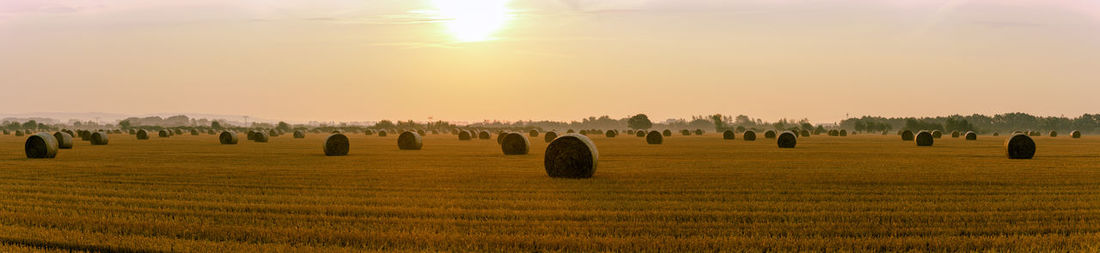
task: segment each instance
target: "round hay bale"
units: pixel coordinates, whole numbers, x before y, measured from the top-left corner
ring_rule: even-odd
[[[166,138],[170,136],[171,135],[169,131],[167,130],[161,130],[158,132],[158,136],[162,138]]]
[[[598,159],[598,150],[591,140],[585,136],[576,134],[567,134],[553,140],[547,147],[544,158],[544,166],[547,173],[550,177],[559,178],[591,178],[596,170]]]
[[[742,138],[745,141],[755,141],[756,137],[756,133],[754,131],[750,130],[744,132]]]
[[[723,139],[726,140],[734,140],[736,135],[737,134],[733,132],[735,131],[730,130],[727,130],[723,131]]]
[[[65,132],[59,131],[53,134],[54,137],[57,141],[58,145],[57,145],[59,149],[71,149],[73,146],[73,137],[69,134]]]
[[[138,140],[148,140],[150,136],[149,135],[148,131],[147,131],[143,129],[142,130],[138,130],[135,134],[135,135]]]
[[[498,145],[503,143],[503,138],[510,132],[500,132],[497,134],[497,138],[496,140],[498,144]]]
[[[1030,131],[1029,134],[1031,136],[1041,136],[1042,134],[1038,131]]]
[[[1078,139],[1076,138],[1081,138],[1081,134],[1080,131],[1076,130],[1075,130],[1070,133],[1071,137],[1071,138]]]
[[[640,130],[638,131],[636,131],[635,134],[636,137],[645,137],[647,136],[647,132]]]
[[[994,136],[996,136],[994,137],[1001,135],[997,132],[995,132],[991,135]]]
[[[214,133],[216,132],[212,129],[208,130],[207,129],[207,134],[210,135],[216,134]]]
[[[917,146],[933,146],[934,142],[934,137],[932,133],[927,131],[919,131],[914,137]]]
[[[326,156],[344,156],[348,154],[350,147],[350,143],[348,137],[339,133],[331,134],[331,135],[327,137],[323,147],[324,152]]]
[[[471,135],[469,132],[465,131],[460,131],[458,134],[458,139],[464,141],[471,140]]]
[[[697,129],[694,131],[695,135],[699,135],[700,136],[704,134],[705,132],[706,131],[699,129]]]
[[[800,131],[801,137],[810,137],[811,135],[809,130],[802,130]]]
[[[183,133],[181,129],[176,129],[173,131],[174,135],[182,135]]]
[[[92,146],[93,145],[107,145],[109,141],[108,134],[104,132],[96,132],[91,134],[91,138],[90,138]]]
[[[293,138],[305,138],[305,134],[304,132],[300,130],[296,130],[293,134]]]
[[[588,135],[588,131],[586,130],[581,130],[580,129],[579,134],[584,135]]]
[[[828,136],[839,136],[839,131],[834,129],[835,130],[829,130],[827,133]]]
[[[1049,133],[1049,137],[1057,137],[1058,135],[1059,134],[1055,131],[1050,131]]]
[[[1030,137],[1024,134],[1015,134],[1006,140],[1004,145],[1008,159],[1032,159],[1036,151],[1036,145]]]
[[[137,132],[133,129],[129,129],[128,132],[131,135],[135,135],[136,133]]]
[[[765,133],[765,138],[768,139],[773,139],[777,138],[776,131],[772,130],[767,130]]]
[[[568,129],[566,133],[568,134],[573,133],[574,133],[576,132],[572,129]]]
[[[617,136],[617,131],[607,131],[604,133],[605,137],[609,138],[613,138]]]
[[[505,155],[525,155],[529,153],[530,143],[528,137],[518,133],[508,133],[503,135],[504,137],[501,142],[501,149]]]
[[[425,130],[419,129],[415,131],[417,132],[416,133],[421,136],[425,136],[426,134]]]
[[[909,130],[903,130],[901,134],[901,137],[903,141],[913,141],[915,136],[913,132]]]
[[[969,131],[964,134],[964,136],[965,140],[972,141],[977,139],[977,135],[976,133],[972,131]]]
[[[233,145],[238,143],[239,139],[238,135],[234,132],[230,131],[224,131],[220,133],[219,138],[220,143],[226,145]]]
[[[961,134],[959,131],[952,131],[951,136],[952,138],[956,138],[960,137],[960,133]]]
[[[269,137],[268,133],[261,131],[256,131],[253,137],[253,141],[256,142],[260,143],[264,143],[268,142],[270,137]]]
[[[557,133],[552,131],[544,134],[544,141],[548,143],[552,142],[552,141],[558,137]]]
[[[191,135],[195,136],[200,134],[198,130],[194,129],[193,128],[190,132]]]
[[[369,130],[365,130],[364,133],[365,135],[369,136],[374,135],[374,131],[367,129]]]
[[[649,133],[645,135],[646,137],[646,142],[649,144],[662,144],[663,142],[663,135],[660,133],[656,131],[650,131]],[[640,133],[644,133],[645,132],[639,131]]]
[[[637,134],[635,132],[635,130],[631,129],[630,130],[629,128],[626,132],[631,135]]]
[[[378,137],[386,137],[388,134],[388,132],[386,131],[379,131],[377,134]]]
[[[482,132],[478,133],[478,138],[483,140],[487,140],[491,138],[491,134],[487,131],[480,131]]]
[[[848,136],[848,132],[844,129],[840,129],[842,130],[839,130],[839,136],[844,137]]]
[[[397,142],[398,142],[398,146],[400,150],[420,150],[423,146],[421,135],[415,132],[407,131],[399,135]]]
[[[662,130],[662,135],[665,137],[671,137],[673,133],[671,130],[667,129],[663,131]]]
[[[58,152],[58,141],[51,135],[45,132],[30,135],[25,142],[25,151],[27,158],[33,159],[54,158]]]
[[[532,137],[538,137],[539,135],[539,131],[537,130],[530,130],[529,132],[529,136]]]
[[[91,132],[89,131],[84,130],[80,130],[79,129],[78,134],[82,141],[90,141],[91,136]],[[27,132],[28,134],[31,132]]]
[[[932,130],[931,133],[934,139],[938,139],[942,138],[942,132],[938,130]]]
[[[275,130],[270,130],[266,133],[271,137],[278,137],[280,134],[281,133]]]
[[[795,148],[797,141],[797,136],[793,132],[789,131],[783,131],[777,138],[777,144],[779,148]]]

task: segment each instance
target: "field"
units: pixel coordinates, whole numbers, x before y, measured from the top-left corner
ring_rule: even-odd
[[[624,134],[616,138],[592,137],[600,152],[599,166],[594,179],[550,179],[543,170],[542,157],[546,142],[533,137],[530,156],[504,156],[494,140],[460,141],[452,135],[428,135],[421,151],[398,151],[395,134],[385,137],[351,134],[352,150],[348,157],[325,157],[322,152],[322,135],[312,134],[303,139],[273,137],[270,143],[255,143],[242,139],[239,145],[219,145],[216,135],[180,136],[139,141],[127,134],[113,134],[108,146],[93,146],[78,140],[75,149],[61,151],[56,159],[27,160],[21,147],[25,137],[0,136],[0,251],[203,251],[630,251],[1100,251],[1100,138],[1035,137],[1039,150],[1033,160],[1006,160],[1001,146],[1005,137],[980,136],[977,142],[946,136],[931,147],[918,147],[893,135],[800,138],[796,149],[779,150],[773,140],[761,138],[754,142],[722,140],[719,134],[666,137],[664,145],[646,145],[644,139]]]

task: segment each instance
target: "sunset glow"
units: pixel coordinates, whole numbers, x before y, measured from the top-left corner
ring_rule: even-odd
[[[470,1],[448,0],[434,0],[433,4],[437,9],[437,18],[441,19],[451,36],[458,42],[475,42],[492,40],[494,33],[506,25],[510,18],[510,9],[508,8],[509,0],[480,0]]]

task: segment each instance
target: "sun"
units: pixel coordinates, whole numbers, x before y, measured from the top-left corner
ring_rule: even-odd
[[[459,42],[476,42],[492,40],[495,33],[507,24],[511,16],[511,11],[508,6],[510,0],[433,0],[437,13],[437,18],[441,20],[452,37]]]

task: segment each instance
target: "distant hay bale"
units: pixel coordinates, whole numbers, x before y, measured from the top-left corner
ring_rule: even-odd
[[[809,137],[811,136],[810,131],[806,130],[801,130],[800,133],[801,136],[804,137]]]
[[[142,130],[138,130],[135,134],[136,138],[139,140],[148,140],[150,137],[148,131],[147,131],[143,129]]]
[[[671,137],[673,133],[671,130],[667,129],[666,128],[663,132],[662,130],[662,135],[665,137]]]
[[[478,138],[483,140],[487,140],[491,138],[491,134],[487,131],[480,131],[482,132],[478,133]]]
[[[617,136],[617,131],[611,130],[604,132],[605,137],[609,138],[613,138]]]
[[[398,146],[400,150],[420,150],[423,145],[421,135],[415,132],[407,131],[399,135],[397,142],[398,142]]]
[[[627,133],[628,134],[633,135],[635,134],[635,130],[631,129],[630,129],[626,131]]]
[[[388,132],[386,131],[379,131],[377,134],[378,137],[386,137],[388,134]]]
[[[934,139],[938,139],[942,138],[942,132],[938,130],[932,130],[931,133]]]
[[[136,134],[136,131],[133,129],[129,129],[128,132],[131,136],[132,135]]]
[[[1076,138],[1081,138],[1081,134],[1080,131],[1076,130],[1075,130],[1070,133],[1071,137],[1071,138],[1078,139]]]
[[[566,133],[568,134],[573,133],[574,133],[576,132],[572,129],[568,129]]]
[[[649,144],[662,144],[663,142],[663,135],[660,133],[656,131],[650,131],[646,136],[646,142]],[[640,132],[644,133],[645,132],[639,131]]]
[[[934,142],[934,137],[932,133],[927,131],[919,131],[914,138],[917,145],[918,146],[933,146]]]
[[[994,137],[1001,135],[997,132],[995,132],[991,135],[994,136],[996,136]]]
[[[1036,146],[1032,138],[1024,134],[1015,134],[1006,140],[1004,145],[1008,159],[1032,159],[1036,151]]]
[[[54,137],[57,141],[58,145],[57,145],[59,149],[71,149],[73,146],[73,137],[69,134],[65,132],[59,131],[53,134]]]
[[[274,130],[270,130],[266,132],[271,137],[278,137],[281,133],[278,131]]]
[[[265,143],[269,141],[270,136],[266,132],[262,131],[256,131],[253,137],[253,141],[259,143]]]
[[[901,137],[903,141],[913,141],[914,139],[914,135],[912,131],[908,130],[903,130],[901,133]]]
[[[326,156],[344,156],[348,154],[350,147],[350,143],[348,137],[342,134],[338,133],[336,134],[332,134],[326,138],[323,149]]]
[[[182,135],[183,133],[181,129],[176,129],[173,131],[173,135]]]
[[[681,135],[685,136],[689,136],[691,135],[691,131],[686,129],[683,129],[679,132],[681,132]]]
[[[964,134],[964,136],[965,140],[972,141],[977,139],[977,135],[976,133],[972,131],[969,131]]]
[[[471,136],[470,132],[466,131],[460,131],[458,134],[458,136],[459,140],[464,141],[473,139],[471,137]]]
[[[704,134],[705,132],[705,131],[701,129],[697,129],[694,131],[695,135],[699,135],[700,136]]]
[[[753,131],[750,130],[743,133],[743,138],[741,138],[745,141],[755,141],[756,137],[756,135],[754,131]]]
[[[78,130],[78,136],[80,137],[82,141],[90,141],[91,136],[91,132],[90,131],[82,130]],[[27,134],[30,134],[28,131]]]
[[[596,147],[589,138],[582,135],[574,134],[566,134],[552,141],[547,147],[544,158],[544,164],[546,172],[550,177],[559,178],[591,178],[596,170],[598,159],[598,151]]]
[[[91,136],[90,140],[92,145],[107,145],[109,141],[108,134],[104,132],[96,132],[91,134]]]
[[[215,134],[215,131],[212,129],[211,129],[207,131],[207,134],[211,135]]]
[[[765,133],[765,138],[768,139],[773,139],[777,138],[776,131],[772,130],[767,130]]]
[[[951,137],[953,138],[957,138],[961,136],[959,135],[962,134],[958,131],[952,131],[951,133]]]
[[[502,150],[505,155],[525,155],[529,153],[530,143],[529,139],[525,136],[521,134],[517,133],[507,133],[509,134],[504,134],[504,138],[502,140],[500,145]]]
[[[457,129],[451,129],[451,134],[453,135],[457,135],[459,134],[459,130]]]
[[[170,136],[171,135],[169,131],[167,130],[161,130],[158,132],[158,136],[162,138],[166,138]]]
[[[421,136],[425,136],[426,134],[424,130],[420,129],[416,130],[416,133]]]
[[[635,134],[636,137],[645,137],[647,136],[647,132],[646,131],[638,130],[640,131],[636,131]]]
[[[239,139],[238,135],[234,132],[230,131],[224,131],[220,133],[219,138],[220,143],[226,145],[233,145],[238,143]]]
[[[777,146],[780,148],[795,148],[797,141],[797,136],[793,132],[789,131],[783,131],[777,138]]]
[[[365,135],[369,136],[374,135],[374,131],[367,129],[369,130],[365,130],[364,133]]]
[[[194,136],[197,135],[199,135],[200,134],[198,130],[194,129],[192,129],[191,131],[190,129],[190,134]]]
[[[839,136],[844,137],[848,136],[848,132],[844,129],[840,129],[842,130],[839,130]]]
[[[1029,134],[1029,136],[1041,136],[1042,134],[1038,131],[1030,131]]]
[[[581,130],[580,129],[579,134],[584,135],[588,135],[588,131],[586,130]]]
[[[1049,133],[1049,137],[1057,137],[1058,135],[1059,134],[1055,131],[1050,131]]]
[[[33,159],[54,158],[58,152],[58,142],[55,137],[45,132],[30,135],[25,142],[25,151],[27,158]]]
[[[734,140],[736,135],[736,134],[734,131],[730,130],[726,130],[724,131],[723,132],[723,139],[728,140]]]
[[[293,138],[305,138],[305,132],[304,132],[300,130],[297,130],[293,132]]]
[[[530,130],[528,134],[529,134],[530,137],[538,137],[540,133],[539,132],[538,130]]]
[[[552,141],[558,137],[556,133],[556,132],[551,131],[544,134],[544,141],[548,143],[552,142]]]
[[[834,129],[835,130],[829,130],[827,133],[828,136],[839,136],[839,131]]]

